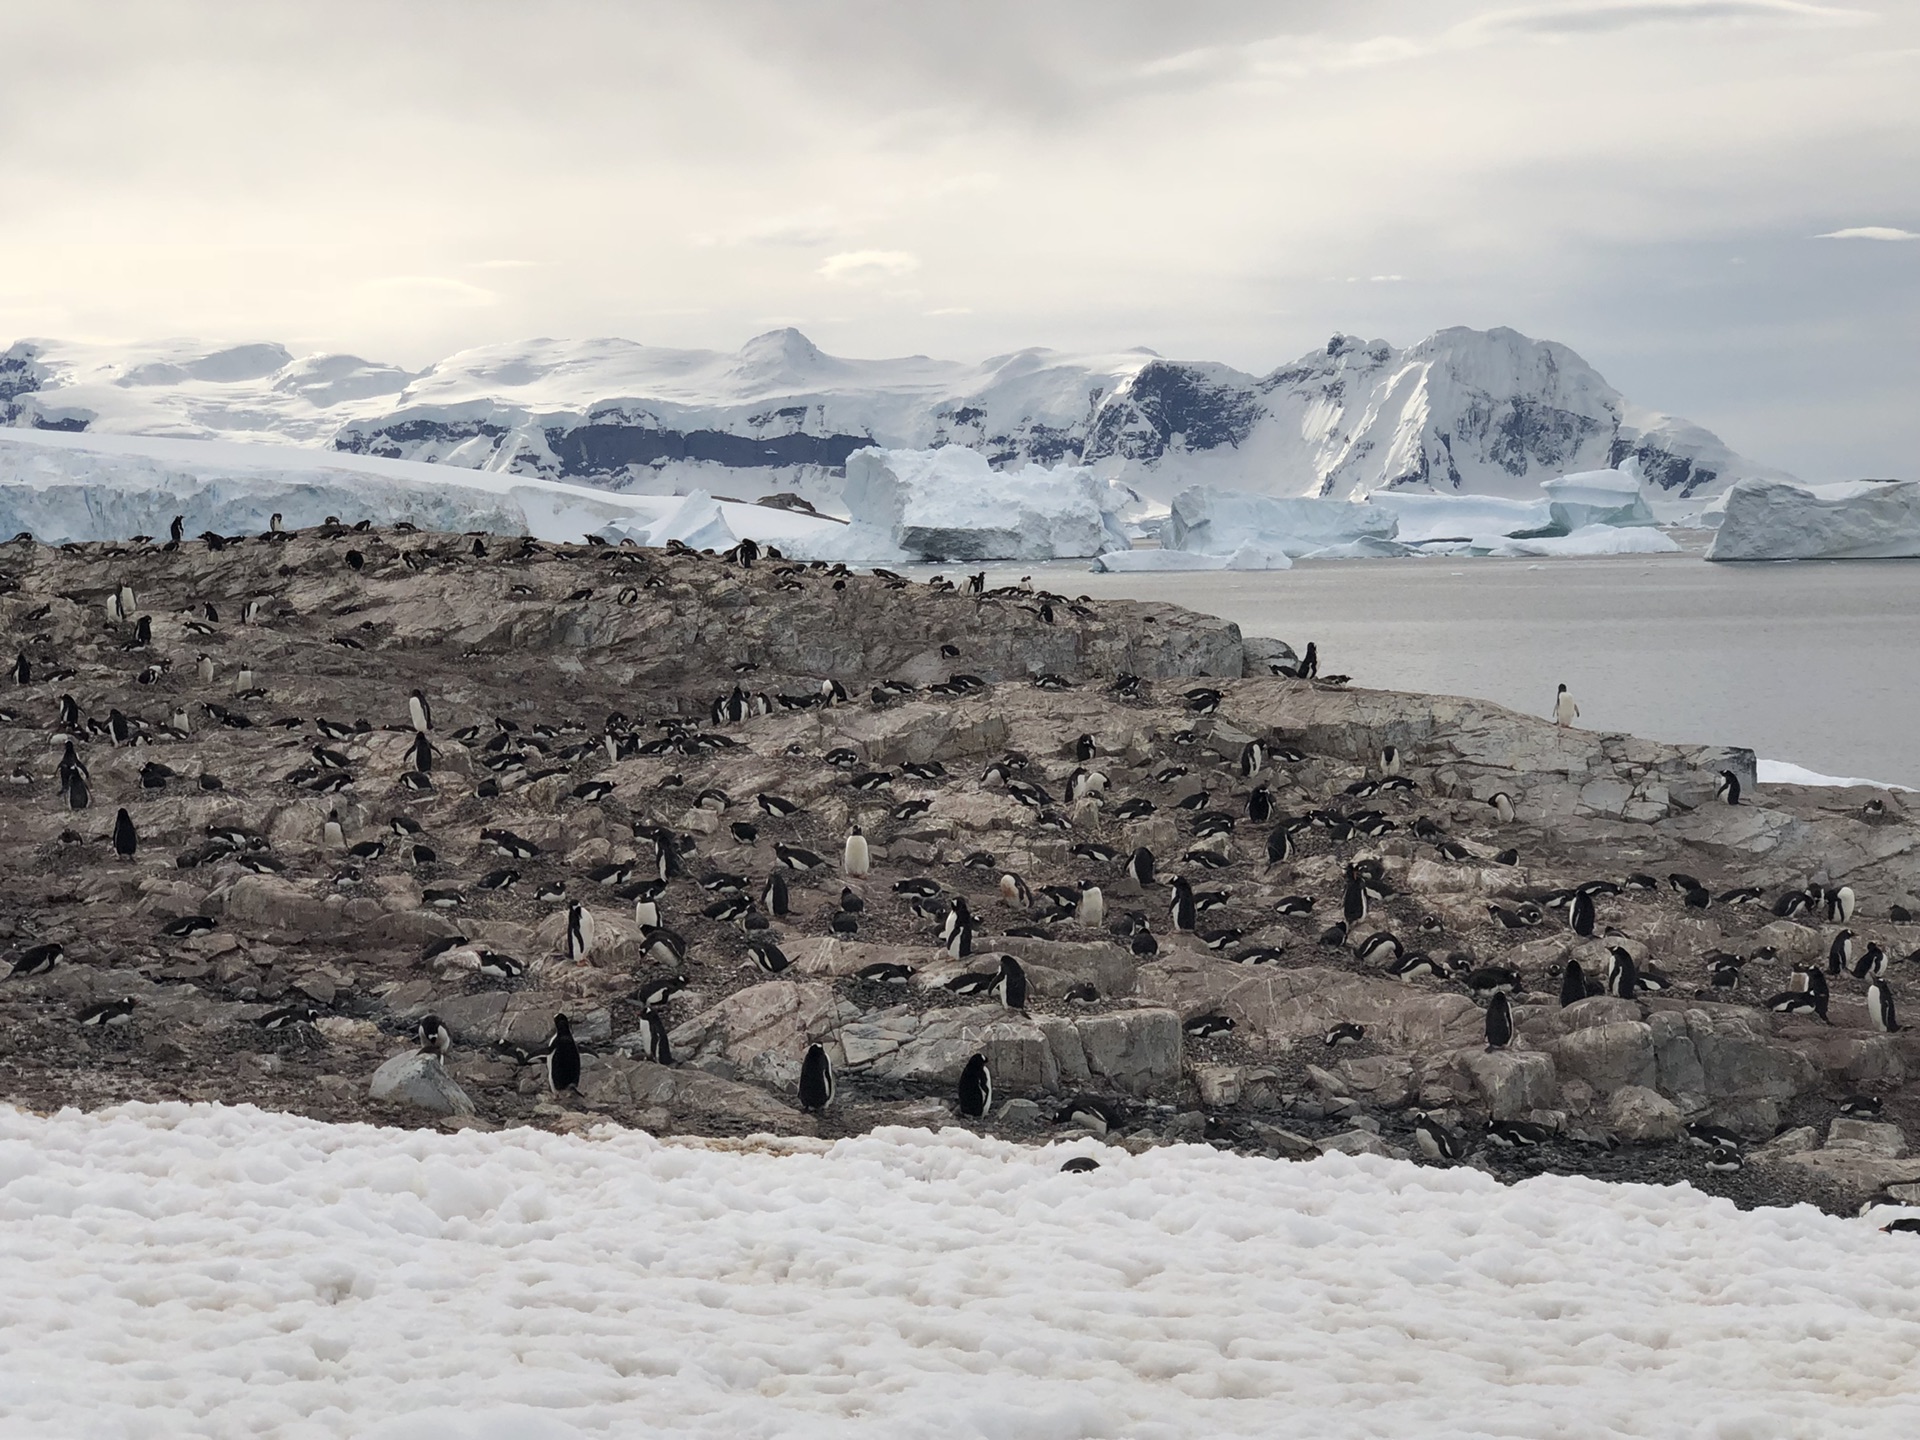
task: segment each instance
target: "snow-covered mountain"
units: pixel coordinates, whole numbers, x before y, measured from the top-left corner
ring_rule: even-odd
[[[1653,492],[1688,498],[1717,492],[1738,477],[1779,478],[1783,473],[1741,458],[1705,429],[1633,405],[1569,348],[1504,329],[1451,328],[1405,349],[1347,336],[1262,377],[1210,362],[1172,362],[1145,350],[1082,356],[1032,348],[973,365],[932,359],[854,360],[826,355],[795,329],[768,332],[734,352],[670,349],[616,339],[517,342],[463,351],[419,373],[349,355],[295,356],[278,344],[210,348],[185,340],[114,348],[29,339],[0,354],[0,424],[34,428],[310,445],[372,457],[443,463],[647,493],[791,490],[835,502],[847,455],[864,446],[976,448],[998,468],[1081,462],[1160,501],[1195,483],[1274,495],[1349,498],[1386,490],[1533,497],[1544,478],[1613,466],[1635,472]]]

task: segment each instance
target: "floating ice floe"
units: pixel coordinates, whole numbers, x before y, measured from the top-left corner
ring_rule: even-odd
[[[1826,775],[1789,762],[1761,759],[1756,761],[1756,783],[1761,784],[1787,784],[1817,787],[1863,787],[1912,793],[1911,787],[1868,779]]]
[[[1640,482],[1632,475],[1616,469],[1577,472],[1540,483],[1546,493],[1552,526],[1569,533],[1595,525],[1620,527],[1653,526],[1657,521],[1643,494]]]
[[[1720,524],[1705,556],[1711,560],[1904,558],[1920,556],[1920,481],[1864,481],[1810,487],[1767,480],[1743,480],[1731,487],[1714,508],[1721,512]]]
[[[937,561],[1043,560],[1092,557],[1130,544],[1117,516],[1122,500],[1133,498],[1084,468],[1029,465],[1018,470],[994,471],[982,454],[958,445],[929,450],[863,449],[848,457],[843,497],[856,537],[882,543],[896,556]]]

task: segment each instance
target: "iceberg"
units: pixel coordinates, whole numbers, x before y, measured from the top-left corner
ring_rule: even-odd
[[[1134,498],[1084,467],[1028,465],[1018,470],[994,471],[981,453],[957,445],[928,450],[862,449],[848,456],[843,501],[852,520],[853,538],[883,545],[893,552],[934,561],[1043,560],[1091,557],[1130,546],[1116,512]]]
[[[1592,524],[1578,528],[1567,534],[1512,538],[1497,542],[1485,552],[1491,557],[1556,558],[1621,555],[1651,555],[1681,553],[1682,547],[1662,531],[1651,528]]]
[[[1541,482],[1541,488],[1547,494],[1552,527],[1571,533],[1590,526],[1653,526],[1657,520],[1644,498],[1641,485],[1635,476],[1614,468],[1572,473]]]
[[[1396,543],[1398,523],[1392,512],[1368,502],[1288,498],[1195,486],[1178,493],[1161,528],[1162,551],[1228,556],[1244,550],[1300,558],[1349,546],[1365,545],[1367,554],[1408,554],[1407,548]],[[1323,554],[1323,558],[1341,558],[1336,554]]]
[[[164,534],[173,515],[184,515],[188,533],[264,531],[275,512],[293,529],[321,524],[328,515],[383,524],[405,521],[439,531],[482,530],[576,543],[589,534],[658,547],[673,539],[698,548],[726,549],[747,536],[798,559],[839,559],[849,548],[848,525],[827,517],[708,496],[637,496],[499,473],[269,445],[0,429],[0,533],[30,532],[45,542],[125,540],[136,534]]]
[[[1284,570],[1292,568],[1292,561],[1283,551],[1262,549],[1250,545],[1243,546],[1231,554],[1219,555],[1151,548],[1111,552],[1095,558],[1089,569],[1105,573],[1153,573],[1219,571]]]
[[[1768,480],[1742,480],[1730,488],[1721,507],[1722,517],[1705,558],[1721,561],[1796,559],[1920,558],[1920,481],[1863,481],[1810,487]]]
[[[1554,524],[1549,502],[1545,499],[1518,499],[1473,495],[1450,496],[1402,492],[1375,492],[1370,503],[1392,514],[1399,524],[1395,539],[1406,545],[1418,545],[1457,541],[1478,545],[1495,543],[1517,532],[1546,530]]]

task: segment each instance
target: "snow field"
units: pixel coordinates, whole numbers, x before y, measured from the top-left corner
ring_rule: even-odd
[[[1136,1157],[1089,1140],[1031,1150],[954,1131],[888,1130],[826,1146],[668,1145],[636,1132],[456,1134],[341,1127],[242,1108],[163,1104],[42,1118],[0,1108],[0,1431],[9,1437],[362,1436],[385,1440],[572,1440],[576,1435],[990,1437],[999,1440],[1253,1436],[1681,1436],[1715,1440],[1912,1435],[1920,1425],[1920,1243],[1803,1207],[1746,1213],[1694,1191],[1552,1177],[1505,1189],[1480,1173],[1342,1155],[1297,1165],[1174,1146]],[[1058,1172],[1068,1154],[1097,1154],[1104,1168],[1083,1176]]]

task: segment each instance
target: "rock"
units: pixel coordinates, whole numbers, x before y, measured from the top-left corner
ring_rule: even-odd
[[[1657,1082],[1657,1067],[1651,1027],[1645,1023],[1620,1021],[1601,1024],[1574,1032],[1552,1043],[1548,1049],[1558,1070],[1586,1082],[1603,1096],[1629,1086],[1652,1090]]]
[[[1788,1154],[1775,1162],[1781,1166],[1798,1168],[1831,1184],[1852,1200],[1859,1200],[1892,1186],[1920,1182],[1920,1157],[1890,1158],[1850,1146]]]
[[[1388,1108],[1397,1108],[1407,1103],[1413,1093],[1413,1062],[1405,1056],[1381,1055],[1341,1060],[1337,1065],[1348,1094],[1361,1096],[1373,1103]]]
[[[1751,1153],[1756,1160],[1776,1160],[1818,1149],[1820,1142],[1817,1130],[1810,1126],[1801,1126],[1784,1132]]]
[[[389,1058],[373,1075],[369,1089],[372,1098],[411,1105],[436,1116],[472,1116],[475,1112],[474,1103],[451,1077],[437,1058],[413,1050]]]
[[[844,1002],[827,985],[773,979],[741,990],[675,1028],[669,1036],[677,1059],[731,1078],[751,1077],[783,1091],[797,1085],[801,1062],[810,1044],[831,1038],[836,1027],[858,1018],[858,1010]]]
[[[1536,1109],[1550,1109],[1559,1102],[1558,1085],[1554,1063],[1546,1053],[1534,1052],[1468,1050],[1456,1053],[1458,1068],[1468,1075],[1471,1088],[1490,1119],[1517,1119]]]
[[[1241,1102],[1244,1067],[1233,1065],[1196,1065],[1191,1073],[1202,1104],[1212,1109],[1230,1108]]]
[[[1319,1153],[1338,1153],[1352,1155],[1373,1155],[1389,1158],[1406,1159],[1406,1153],[1389,1146],[1378,1135],[1362,1130],[1351,1130],[1318,1141],[1316,1147]]]
[[[1019,1126],[1030,1126],[1039,1124],[1042,1118],[1041,1107],[1033,1101],[1025,1098],[1016,1098],[1007,1101],[999,1108],[998,1117],[1001,1122]]]
[[[1907,1139],[1898,1125],[1838,1116],[1830,1123],[1827,1141],[1828,1148],[1849,1148],[1890,1159],[1904,1157],[1908,1151]]]
[[[1179,1082],[1185,1045],[1179,1016],[1170,1010],[1149,1008],[1088,1017],[1073,1023],[1089,1074],[1107,1081],[1125,1093],[1138,1096]]]
[[[1613,1092],[1609,1100],[1607,1115],[1609,1126],[1621,1139],[1638,1144],[1671,1140],[1681,1132],[1682,1115],[1675,1104],[1654,1090],[1639,1085],[1627,1085]]]

